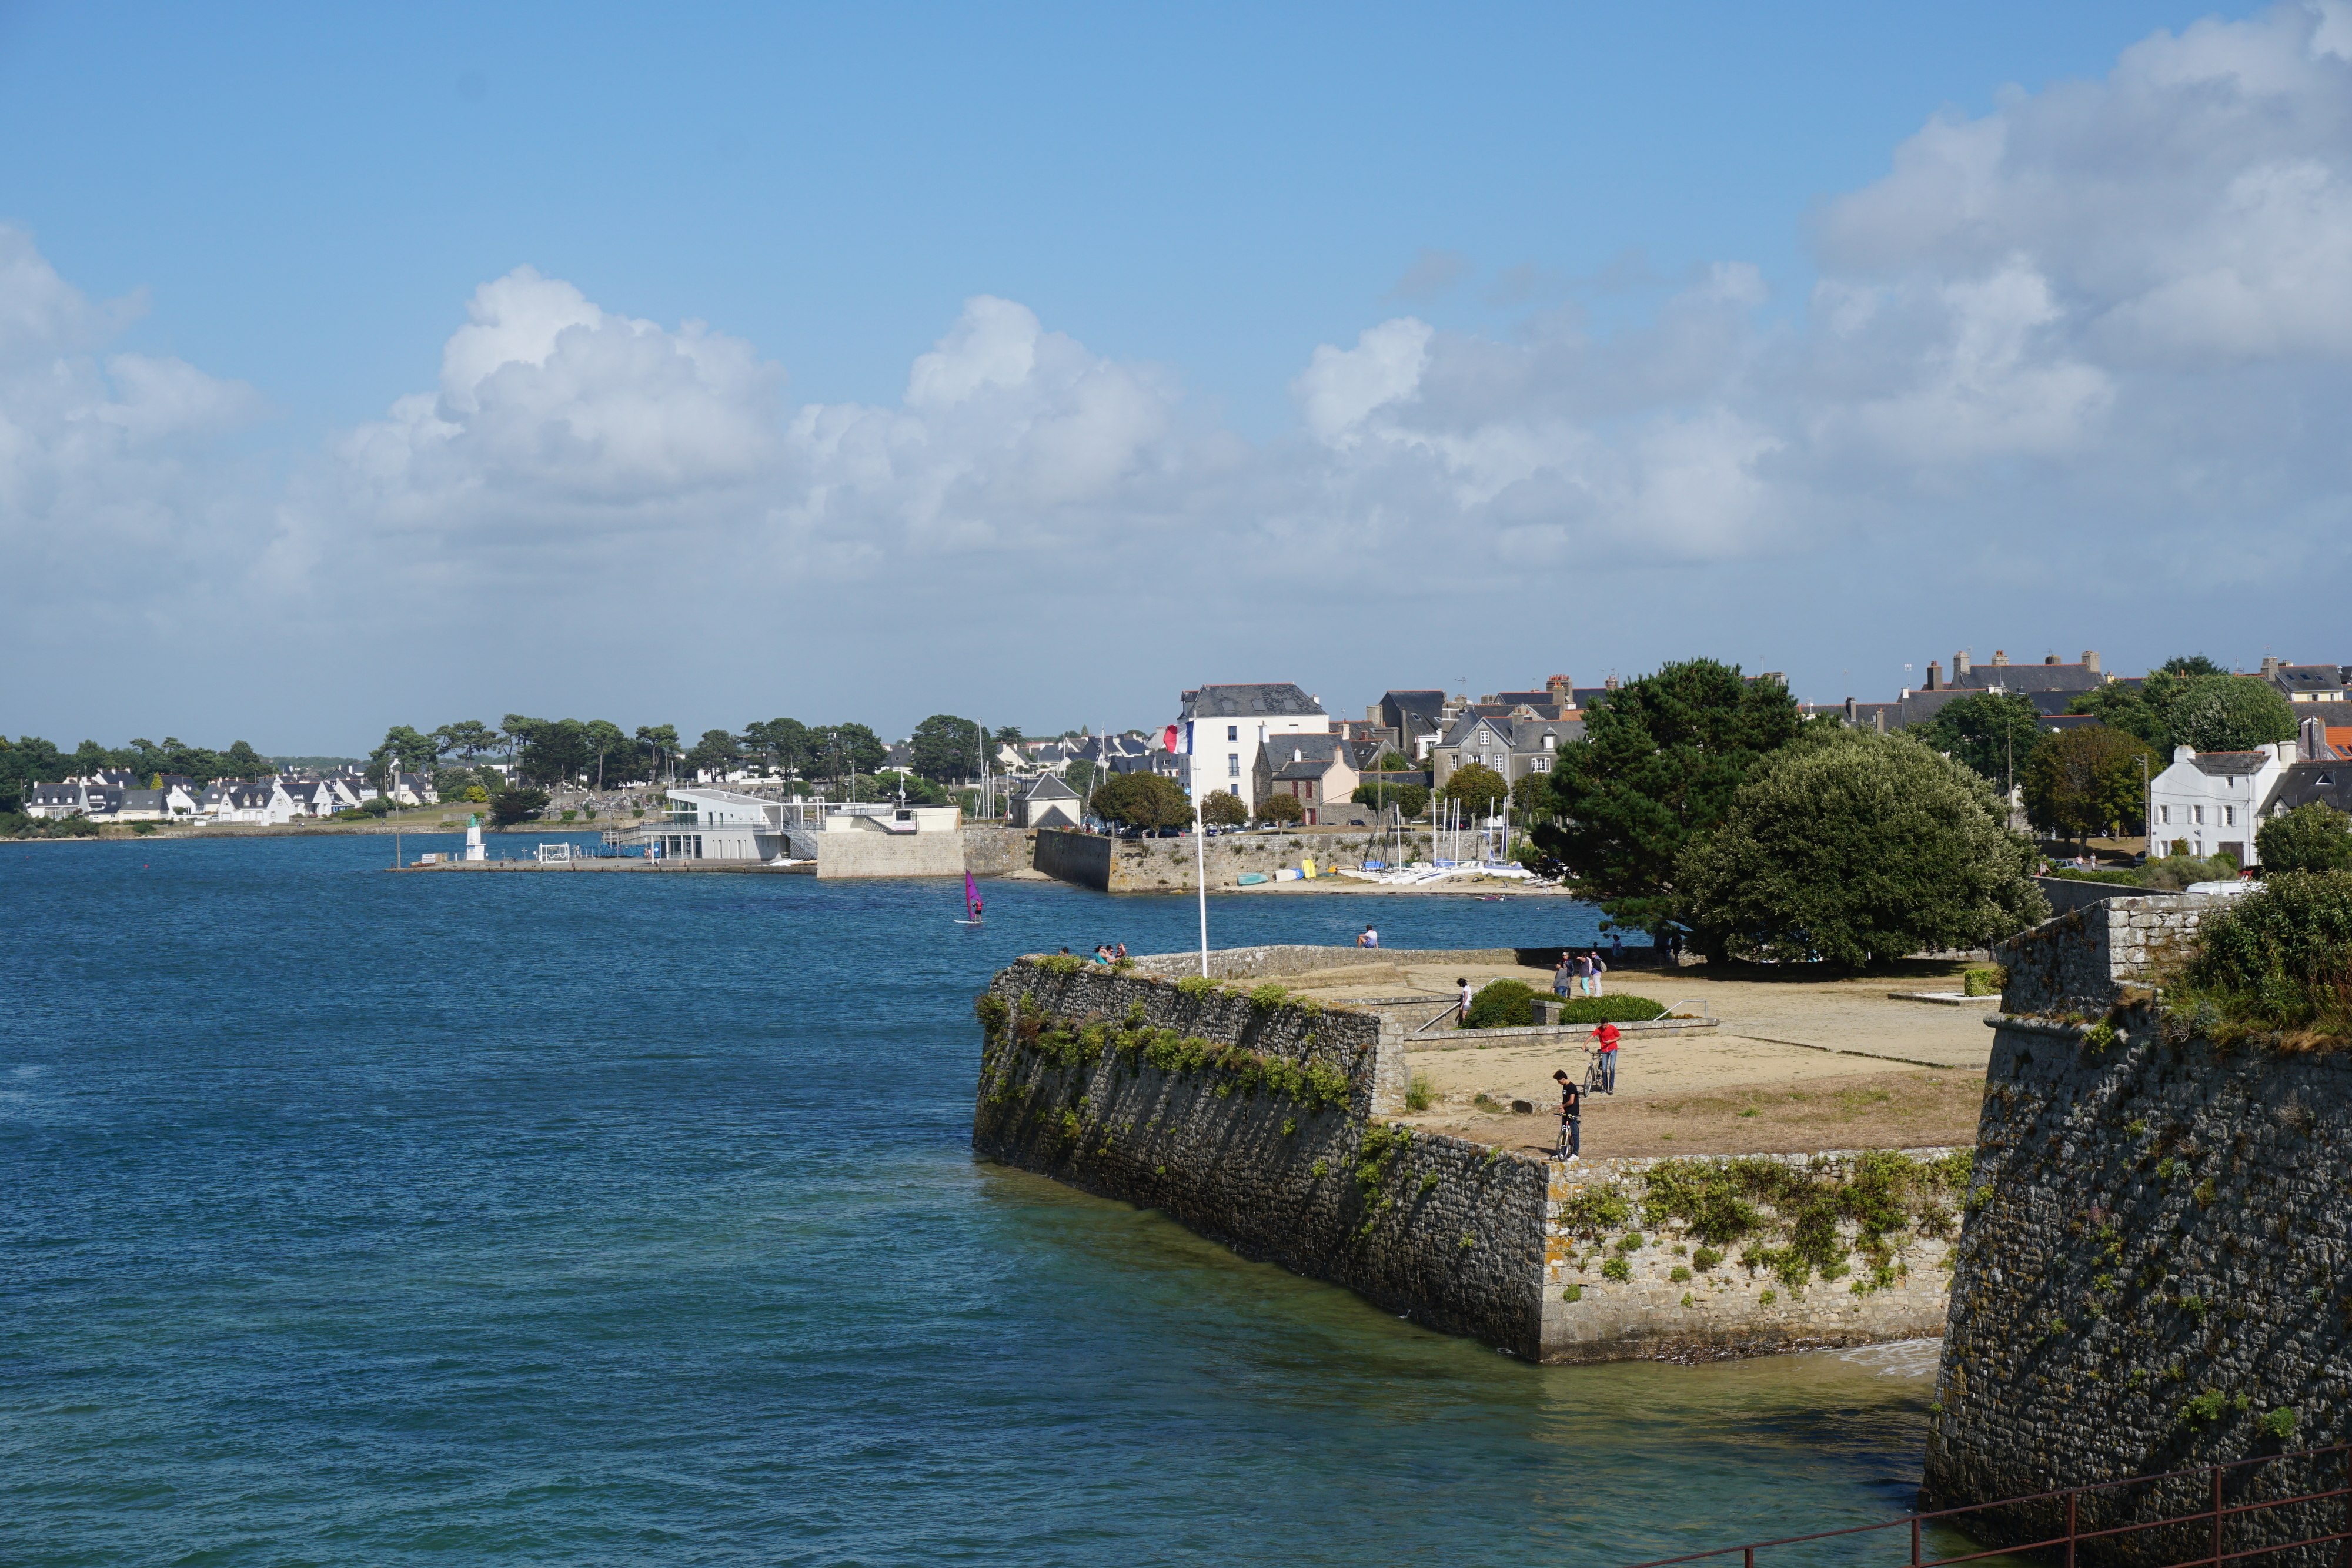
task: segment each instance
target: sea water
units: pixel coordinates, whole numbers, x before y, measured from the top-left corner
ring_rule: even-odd
[[[798,875],[383,873],[384,839],[0,844],[0,1561],[12,1564],[807,1563],[1615,1563],[1895,1517],[1914,1500],[1933,1344],[1718,1364],[1544,1368],[1397,1320],[1340,1289],[1242,1260],[1159,1216],[975,1160],[968,1143],[979,1040],[971,998],[1012,956],[1113,941],[1150,953],[1195,943],[1195,903],[995,881],[982,927],[959,926],[961,882],[824,883]],[[1211,899],[1212,943],[1348,943],[1370,920],[1390,946],[1465,947],[1593,941],[1595,911],[1549,898],[1240,894]]]

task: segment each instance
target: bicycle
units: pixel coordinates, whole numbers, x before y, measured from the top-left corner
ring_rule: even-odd
[[[1578,1118],[1563,1111],[1559,1119],[1559,1127],[1552,1157],[1556,1161],[1564,1162],[1572,1158],[1581,1159],[1576,1145],[1580,1143],[1580,1138],[1571,1135],[1572,1124],[1577,1123]]]

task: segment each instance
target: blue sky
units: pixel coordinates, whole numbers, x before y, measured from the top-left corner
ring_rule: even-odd
[[[2106,4],[2052,6],[983,9],[0,7],[0,209],[16,259],[0,277],[1,372],[0,523],[24,569],[5,594],[10,733],[240,735],[287,751],[361,747],[386,726],[526,710],[728,727],[779,713],[903,728],[940,707],[1027,725],[1155,721],[1201,680],[1296,678],[1352,712],[1388,685],[1514,685],[1704,652],[1790,672],[1808,698],[1889,695],[1906,662],[2099,648],[2132,668],[2195,645],[2223,658],[2352,658],[2315,587],[2345,588],[2342,385],[2345,22],[2326,9]],[[291,638],[394,648],[397,655],[268,683],[157,683],[144,674],[196,649],[261,659]]]

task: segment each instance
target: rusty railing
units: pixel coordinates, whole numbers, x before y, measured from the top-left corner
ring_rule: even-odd
[[[2065,1568],[2077,1568],[2078,1549],[2158,1530],[2198,1526],[2199,1547],[2185,1555],[2158,1552],[2166,1568],[2216,1568],[2258,1556],[2336,1544],[2335,1568],[2352,1568],[2352,1444],[2266,1456],[2184,1470],[2129,1478],[1924,1513],[1876,1523],[1716,1549],[1643,1563],[1634,1568],[1669,1568],[1673,1565],[1712,1562],[1739,1553],[1743,1568],[1756,1568],[1759,1552],[1893,1531],[1908,1531],[1907,1568],[1942,1568],[2020,1553],[2048,1553]],[[1923,1531],[1939,1526],[1975,1539],[1965,1521],[2000,1510],[2034,1509],[2038,1504],[2056,1507],[2064,1520],[2062,1532],[1953,1555],[1923,1557]],[[2204,1483],[2200,1489],[2206,1507],[2133,1522],[2082,1529],[2083,1500],[2107,1491],[2192,1480]],[[2231,1502],[2224,1497],[2224,1476],[2231,1471],[2300,1459],[2316,1471],[2331,1458],[2340,1484],[2284,1496]],[[2236,1521],[2339,1500],[2344,1503],[2336,1530],[2228,1551],[2227,1528]]]

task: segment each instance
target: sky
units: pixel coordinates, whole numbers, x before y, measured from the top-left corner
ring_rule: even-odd
[[[1885,699],[1959,649],[2142,669],[2172,654],[2352,661],[2352,5],[2037,5],[1044,7],[97,7],[0,3],[0,732],[357,754],[389,727],[525,713],[704,729],[782,716],[903,732],[934,711],[1039,731],[1161,723],[1202,682],[1295,680],[1348,716],[1391,687],[1480,692],[1634,674],[1697,654],[1786,673],[1803,700]]]

